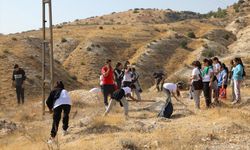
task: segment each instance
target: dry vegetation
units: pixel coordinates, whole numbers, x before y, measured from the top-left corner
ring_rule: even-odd
[[[250,129],[250,115],[249,74],[250,60],[248,43],[249,39],[249,23],[246,5],[236,5],[240,13],[247,17],[242,17],[243,21],[237,21],[239,13],[233,12],[234,7],[229,7],[228,12],[232,12],[228,18],[200,19],[197,14],[179,13],[169,10],[150,10],[138,9],[97,17],[93,17],[83,20],[79,19],[74,22],[57,25],[54,31],[55,40],[56,78],[64,81],[68,90],[73,90],[70,94],[73,102],[70,118],[69,135],[63,136],[60,128],[57,139],[57,143],[50,145],[46,142],[49,136],[52,119],[50,114],[41,115],[41,77],[40,73],[41,55],[41,31],[30,31],[12,35],[0,36],[0,72],[1,76],[0,83],[0,149],[8,150],[17,149],[52,149],[83,149],[90,150],[131,149],[135,150],[146,149],[174,150],[179,149],[205,149],[240,149],[250,149],[249,141]],[[223,62],[227,63],[235,56],[241,56],[246,66],[247,77],[243,85],[242,97],[242,103],[235,106],[230,105],[231,90],[228,90],[228,99],[222,102],[220,106],[207,110],[205,108],[204,100],[202,96],[202,107],[200,111],[194,110],[194,102],[188,99],[187,92],[182,93],[181,103],[174,100],[174,113],[172,119],[160,119],[155,117],[165,99],[163,93],[155,93],[153,89],[146,90],[153,85],[152,71],[161,70],[167,72],[167,82],[175,82],[180,80],[188,82],[188,78],[191,70],[190,65],[193,60],[202,59],[204,52],[216,49]],[[113,62],[130,60],[137,68],[141,75],[141,82],[144,88],[143,98],[156,100],[156,103],[130,103],[130,117],[127,121],[123,116],[123,110],[118,103],[107,117],[102,117],[104,110],[101,95],[94,95],[84,90],[74,90],[80,88],[85,89],[98,86],[100,69],[106,58],[112,58]],[[15,93],[11,85],[12,65],[16,62],[26,70],[28,78],[25,84],[27,100],[25,106],[16,106]],[[184,19],[179,20],[182,16]]]

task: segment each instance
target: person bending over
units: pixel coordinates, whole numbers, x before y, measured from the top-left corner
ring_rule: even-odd
[[[132,100],[137,101],[137,99],[135,99],[135,98],[131,96],[131,91],[136,88],[135,87],[132,83],[132,85],[129,86],[131,87],[124,87],[115,91],[112,95],[111,98],[109,105],[105,113],[104,114],[105,117],[110,111],[115,103],[118,102],[122,103],[124,109],[124,113],[126,120],[128,117],[128,106],[129,108],[128,102],[126,98],[127,97],[131,98]]]

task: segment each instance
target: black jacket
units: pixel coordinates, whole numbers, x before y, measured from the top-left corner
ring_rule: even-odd
[[[63,89],[61,88],[56,88],[51,91],[49,96],[46,101],[47,107],[51,110],[52,110],[55,102],[60,96],[61,93]]]

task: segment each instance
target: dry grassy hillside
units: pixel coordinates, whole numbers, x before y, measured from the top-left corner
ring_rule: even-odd
[[[233,150],[249,150],[250,122],[250,97],[249,93],[250,65],[250,51],[248,42],[250,37],[249,0],[243,0],[226,10],[229,14],[224,18],[203,18],[198,14],[187,12],[177,12],[170,10],[144,9],[138,9],[75,21],[75,22],[56,25],[54,30],[55,66],[55,73],[56,79],[64,80],[72,98],[73,104],[70,119],[69,135],[61,136],[61,129],[59,131],[57,144],[48,145],[46,141],[48,139],[52,120],[49,114],[41,115],[41,37],[41,31],[31,31],[9,35],[0,35],[0,86],[0,149],[8,150],[15,149],[64,149],[123,150],[127,149],[140,150],[144,149],[173,150],[179,149],[212,150],[228,149]],[[155,118],[165,100],[164,94],[149,90],[146,90],[153,85],[152,72],[162,70],[167,73],[167,81],[172,82],[179,80],[187,81],[191,71],[190,63],[194,60],[200,60],[206,57],[211,57],[217,55],[222,61],[227,63],[236,56],[242,57],[247,73],[247,77],[243,84],[242,102],[237,105],[231,105],[231,91],[228,89],[228,99],[222,102],[220,106],[210,109],[205,109],[204,99],[202,96],[202,110],[198,111],[194,109],[194,102],[188,99],[187,91],[182,92],[181,103],[173,99],[174,113],[172,119],[163,119]],[[123,62],[129,60],[135,65],[141,75],[141,83],[145,89],[142,98],[156,100],[152,103],[130,103],[130,120],[123,119],[122,110],[117,104],[108,117],[102,117],[104,110],[103,103],[99,95],[92,95],[86,89],[97,86],[101,68],[106,58],[111,58],[114,63],[118,61]],[[27,103],[23,106],[16,106],[14,89],[11,88],[11,76],[14,63],[17,63],[26,70],[28,78],[26,82]]]

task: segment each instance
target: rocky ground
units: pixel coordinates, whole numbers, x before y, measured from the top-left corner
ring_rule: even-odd
[[[143,98],[151,99],[157,101],[152,103],[140,103],[130,102],[130,118],[125,121],[122,108],[117,104],[108,116],[102,117],[104,110],[100,96],[91,94],[84,90],[71,91],[71,96],[73,101],[73,105],[70,117],[69,135],[63,136],[60,128],[57,139],[58,143],[51,144],[45,143],[49,136],[52,118],[50,114],[42,116],[40,110],[41,103],[36,101],[29,101],[23,106],[14,106],[14,102],[12,108],[5,108],[1,105],[2,112],[1,115],[0,127],[1,149],[12,149],[17,147],[21,149],[97,149],[168,149],[229,149],[233,150],[238,149],[246,150],[250,148],[249,141],[250,130],[249,126],[250,122],[250,104],[250,96],[247,89],[244,89],[244,97],[241,104],[234,106],[230,104],[229,100],[223,101],[221,105],[208,110],[204,106],[204,99],[202,99],[202,110],[195,110],[193,101],[188,99],[188,92],[182,92],[181,103],[173,99],[174,107],[174,113],[171,119],[162,119],[156,117],[159,110],[164,103],[164,93],[159,93],[151,92],[143,94]]]

